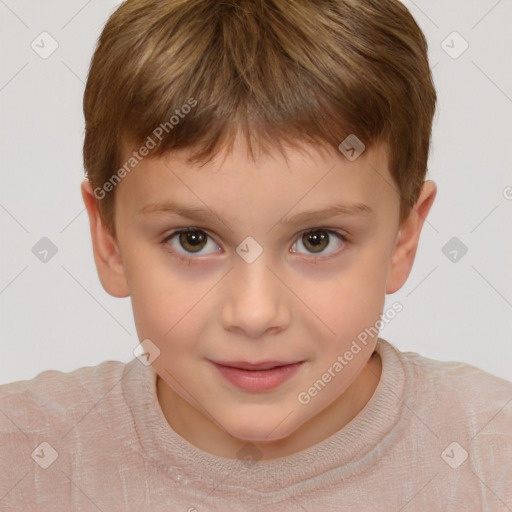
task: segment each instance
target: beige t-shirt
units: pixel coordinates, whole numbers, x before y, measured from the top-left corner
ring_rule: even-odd
[[[411,352],[401,352],[381,338],[376,346],[383,365],[381,380],[370,401],[357,417],[337,433],[310,448],[290,456],[266,461],[231,459],[215,456],[196,448],[172,430],[161,411],[156,394],[156,374],[151,366],[144,366],[137,358],[127,364],[110,360],[93,367],[83,367],[69,373],[46,370],[33,379],[0,386],[0,511],[200,511],[388,511],[512,511],[512,384],[467,364],[432,360]]]

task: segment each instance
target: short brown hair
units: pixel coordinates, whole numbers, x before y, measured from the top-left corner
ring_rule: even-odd
[[[191,161],[201,161],[215,155],[224,145],[230,148],[239,129],[245,135],[250,154],[254,143],[261,148],[312,142],[335,150],[349,134],[354,134],[368,147],[383,140],[387,147],[390,171],[400,195],[400,223],[406,218],[417,199],[425,179],[436,95],[428,62],[426,39],[408,10],[396,0],[127,0],[111,15],[102,32],[92,60],[84,95],[85,135],[83,154],[86,173],[94,189],[101,189],[105,199],[98,201],[102,218],[114,233],[114,175],[121,165],[121,146],[127,136],[141,145],[160,126],[165,127],[151,156],[158,156],[174,149],[191,148]],[[110,180],[112,186],[103,187]]]

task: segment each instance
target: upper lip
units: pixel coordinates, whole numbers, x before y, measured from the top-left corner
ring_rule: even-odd
[[[214,363],[223,366],[246,370],[265,370],[281,366],[286,366],[303,362],[301,361],[293,361],[289,362],[281,361],[265,361],[257,363],[252,363],[244,361],[211,361]]]

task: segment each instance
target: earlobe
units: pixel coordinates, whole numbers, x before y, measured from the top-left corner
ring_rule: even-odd
[[[98,200],[94,195],[90,182],[87,179],[82,182],[81,189],[82,195],[88,214],[95,262],[99,277],[103,287],[109,294],[115,297],[127,297],[130,293],[118,244],[108,228],[102,220],[98,207]]]
[[[425,181],[419,197],[409,216],[404,222],[400,228],[392,257],[390,270],[386,286],[386,294],[392,294],[399,290],[405,283],[412,269],[417,249],[422,228],[433,203],[437,192],[437,187],[434,181]]]

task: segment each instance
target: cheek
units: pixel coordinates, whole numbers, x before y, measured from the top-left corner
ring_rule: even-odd
[[[331,332],[332,338],[338,341],[337,347],[348,344],[367,328],[373,326],[382,312],[385,300],[385,288],[387,272],[387,261],[383,251],[373,250],[359,253],[345,272],[333,276],[324,284],[322,293],[316,294],[314,309],[335,334]]]
[[[177,316],[184,313],[183,308],[185,300],[179,283],[154,256],[151,251],[140,250],[134,251],[125,258],[125,266],[130,292],[135,324],[140,338],[161,339],[177,321]]]
[[[149,338],[159,347],[162,352],[174,352],[185,346],[192,348],[195,340],[200,338],[199,334],[202,328],[201,319],[208,318],[204,310],[208,302],[200,300],[211,287],[206,280],[191,281],[180,275],[179,268],[167,266],[161,262],[155,262],[143,265],[133,261],[135,271],[130,273],[131,297],[134,319],[138,335],[140,340]]]

